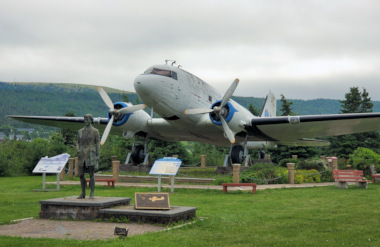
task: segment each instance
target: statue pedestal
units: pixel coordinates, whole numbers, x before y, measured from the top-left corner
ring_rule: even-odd
[[[130,205],[131,198],[125,197],[96,197],[93,199],[77,199],[77,196],[70,196],[72,197],[67,197],[44,200],[40,201],[41,206],[41,210],[39,214],[39,218],[50,219],[57,219],[68,220],[72,219],[77,220],[89,220],[100,219],[104,221],[109,221],[119,219],[121,223],[126,220],[133,222],[168,224],[179,221],[186,221],[196,217],[196,207],[171,206],[170,209],[164,210],[141,210],[135,209],[133,205]]]
[[[125,206],[130,204],[131,198],[115,197],[96,197],[93,199],[86,198],[84,199],[77,199],[77,196],[70,197],[66,197],[44,200],[40,201],[41,206],[41,210],[39,214],[39,218],[52,219],[64,219],[87,220],[93,220],[99,217],[99,210],[118,206]]]

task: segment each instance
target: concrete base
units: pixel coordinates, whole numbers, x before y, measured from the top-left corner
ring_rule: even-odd
[[[164,224],[169,224],[173,222],[190,220],[196,216],[196,207],[187,207],[173,206],[168,210],[139,210],[135,209],[133,205],[130,206],[125,206],[119,207],[115,209],[103,209],[99,211],[99,216],[104,220],[120,220],[122,221],[126,219],[133,222],[153,223]]]
[[[348,189],[348,187],[349,183],[347,182],[335,182],[335,185],[337,188]],[[356,187],[364,188],[367,189],[368,187],[368,182],[355,182]],[[349,184],[353,184],[352,182]]]
[[[367,189],[368,187],[368,182],[356,182],[355,185],[356,183],[356,187],[364,188]]]
[[[336,189],[337,188],[348,189],[348,182],[335,182]]]
[[[58,198],[45,200],[40,201],[41,206],[41,210],[39,214],[39,218],[52,219],[64,219],[87,220],[93,220],[97,218],[101,209],[110,208],[112,207],[129,205],[132,198],[114,197],[96,197],[93,199],[85,198],[87,199],[77,199],[77,196],[73,196],[71,197]]]

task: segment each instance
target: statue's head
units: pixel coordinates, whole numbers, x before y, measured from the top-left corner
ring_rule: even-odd
[[[91,124],[92,122],[93,124],[93,116],[90,114],[86,114],[84,117],[84,122],[86,125],[87,126]]]

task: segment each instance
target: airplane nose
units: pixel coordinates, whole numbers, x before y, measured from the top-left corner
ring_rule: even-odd
[[[152,93],[152,89],[154,91],[153,86],[154,86],[154,82],[150,76],[144,75],[140,75],[136,77],[134,81],[134,87],[136,92],[140,97],[143,95],[148,95]]]
[[[134,81],[134,87],[137,93],[140,91],[140,92],[144,89],[144,85],[143,80],[141,77],[142,76],[137,76]]]

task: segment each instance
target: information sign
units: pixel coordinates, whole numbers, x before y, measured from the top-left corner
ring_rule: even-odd
[[[156,160],[151,169],[149,173],[151,175],[164,175],[175,176],[177,173],[179,169],[182,162],[180,159],[173,157],[166,157],[164,158],[163,158]]]
[[[70,156],[69,154],[65,153],[49,158],[47,157],[41,158],[37,165],[35,167],[33,171],[33,173],[60,173],[65,166]]]

